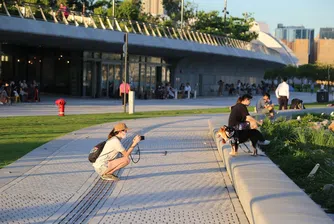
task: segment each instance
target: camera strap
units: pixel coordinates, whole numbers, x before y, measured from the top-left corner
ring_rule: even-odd
[[[134,160],[131,154],[130,153],[130,157],[133,163],[135,163],[135,164],[139,162],[140,158],[140,151],[139,144],[137,144],[137,147],[138,149],[136,153],[138,153],[138,157],[137,161],[134,161]]]

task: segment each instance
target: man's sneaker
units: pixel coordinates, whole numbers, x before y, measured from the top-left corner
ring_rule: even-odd
[[[105,174],[100,177],[104,180],[107,180],[118,181],[119,179],[116,175],[110,174]]]
[[[258,144],[261,145],[269,145],[270,143],[270,141],[268,140],[264,140],[266,141],[258,141]]]

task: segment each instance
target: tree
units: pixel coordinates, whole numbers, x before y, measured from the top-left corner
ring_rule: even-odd
[[[140,10],[141,6],[141,1],[129,0],[124,0],[117,8],[116,12],[115,10],[115,15],[117,18],[121,18],[131,20],[138,20],[139,16],[141,12]],[[109,8],[108,13],[109,16],[112,15],[112,8]]]
[[[174,25],[180,25],[181,15],[181,6],[182,8],[181,2],[182,4],[181,0],[163,0],[163,4],[165,11],[166,9],[167,14]],[[183,18],[184,24],[188,24],[190,19],[194,18],[196,13],[196,6],[194,3],[186,1],[184,4],[184,11]]]
[[[218,35],[222,35],[224,34],[223,27],[224,29],[224,25],[223,18],[219,16],[219,12],[217,11],[212,11],[207,13],[203,11],[199,11],[197,14],[197,17],[195,22],[193,26],[191,27],[197,31],[211,34]]]
[[[252,24],[255,20],[253,16],[253,14],[247,13],[243,13],[243,17],[242,18],[236,17],[229,17],[229,19],[226,25],[227,25],[226,35],[232,38],[245,41],[250,41],[257,38],[258,36],[259,35],[255,32],[250,32],[249,29],[251,28]]]
[[[257,38],[257,34],[254,32],[250,32],[249,29],[254,19],[251,14],[245,13],[243,14],[244,18],[233,17],[229,17],[224,27],[224,21],[223,17],[219,16],[219,11],[212,11],[207,13],[203,11],[199,11],[197,14],[196,21],[192,28],[198,31],[215,35],[224,35],[228,34],[229,37],[240,40],[249,41]]]

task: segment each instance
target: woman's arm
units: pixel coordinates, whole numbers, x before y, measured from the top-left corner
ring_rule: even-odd
[[[141,137],[138,135],[136,135],[133,140],[133,142],[129,148],[128,149],[128,150],[123,151],[122,154],[124,157],[128,157],[132,152],[134,148],[140,141]]]

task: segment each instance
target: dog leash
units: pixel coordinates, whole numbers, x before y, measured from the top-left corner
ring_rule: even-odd
[[[251,151],[248,146],[244,143],[241,143],[247,148],[248,152],[247,152],[244,150],[243,149],[241,146],[240,144],[240,148],[242,148],[242,150],[246,153],[251,153]]]

